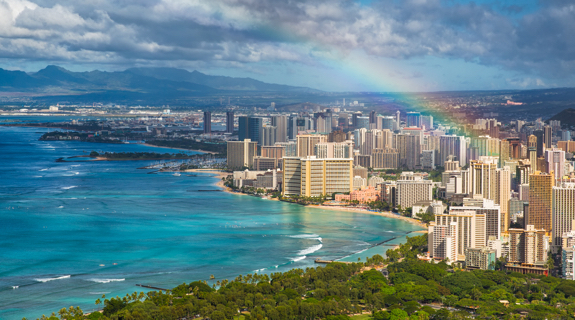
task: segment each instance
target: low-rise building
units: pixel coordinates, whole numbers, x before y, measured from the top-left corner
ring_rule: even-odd
[[[495,270],[496,255],[496,251],[487,247],[482,247],[480,248],[466,248],[465,253],[465,264],[467,269]]]

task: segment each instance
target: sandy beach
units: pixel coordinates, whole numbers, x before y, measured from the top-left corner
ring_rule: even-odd
[[[338,211],[348,211],[361,213],[382,216],[402,220],[419,226],[425,230],[425,233],[427,230],[427,225],[416,219],[408,217],[397,215],[391,212],[378,212],[370,211],[365,209],[357,208],[345,207],[337,206],[315,205],[306,205],[309,207],[319,208],[322,209]]]
[[[161,148],[171,149],[175,150],[192,151],[205,153],[212,154],[217,154],[217,152],[208,151],[202,150],[188,149],[182,148],[178,148],[162,146],[155,145],[146,143],[142,143],[141,145],[152,147]]]
[[[391,212],[375,212],[360,208],[354,208],[337,206],[315,205],[307,205],[307,207],[317,208],[321,209],[339,211],[344,211],[361,213],[365,214],[376,215],[395,219],[399,219],[418,226],[424,229],[418,232],[427,232],[427,225],[416,219],[408,217],[397,215]],[[229,188],[225,186],[222,178],[232,174],[232,173],[217,170],[209,169],[189,169],[184,172],[196,172],[211,173],[217,175],[218,181],[215,185],[223,189],[224,192],[232,193],[232,194],[249,196],[249,194],[238,192],[234,192]],[[278,199],[268,198],[270,197],[264,197],[264,199],[274,201],[279,201]]]

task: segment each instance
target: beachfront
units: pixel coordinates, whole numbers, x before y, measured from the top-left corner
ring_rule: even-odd
[[[339,206],[319,205],[305,205],[309,207],[328,210],[341,211],[354,212],[373,215],[402,220],[409,223],[416,225],[422,228],[421,232],[427,233],[427,225],[419,220],[412,218],[398,215],[392,212],[378,212],[360,208],[346,207]],[[231,174],[231,173],[223,171],[211,169],[189,169],[184,172],[199,172],[215,174],[219,180],[214,184],[221,188],[226,192],[234,194],[243,195],[250,195],[244,193],[231,191],[232,190],[224,185],[223,177],[224,178]],[[274,201],[279,201],[278,199],[265,196],[263,199]]]

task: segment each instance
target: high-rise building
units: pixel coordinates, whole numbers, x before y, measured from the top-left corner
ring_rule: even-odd
[[[451,241],[453,253],[449,261],[461,261],[465,260],[466,249],[471,248],[481,248],[487,245],[490,238],[499,239],[500,218],[499,206],[494,205],[493,201],[487,200],[483,200],[476,206],[451,207],[448,213],[435,214],[435,224],[429,227],[429,231],[434,240],[434,247],[440,245],[441,240],[437,233],[447,233],[441,229],[449,225],[449,230],[448,235],[452,237]],[[436,259],[443,259],[440,253],[436,252],[436,248],[430,248],[430,254]]]
[[[203,133],[205,134],[209,134],[212,132],[211,129],[211,112],[207,111],[205,111],[204,114],[204,124]]]
[[[285,155],[285,151],[286,147],[280,144],[276,144],[272,146],[262,146],[261,149],[261,156],[264,158],[282,159]]]
[[[356,122],[356,129],[362,128],[369,129],[370,129],[369,117],[357,117]]]
[[[537,157],[542,157],[544,154],[545,147],[544,132],[541,130],[537,130],[533,132],[533,134],[536,138],[535,140],[537,144]]]
[[[575,141],[559,141],[558,144],[558,149],[560,149],[566,152],[575,153]]]
[[[374,169],[397,169],[399,166],[399,153],[396,149],[390,148],[383,149],[373,149],[371,157],[371,167]]]
[[[276,141],[279,142],[287,142],[288,140],[288,116],[284,115],[280,115],[276,116],[271,117],[271,124],[277,128],[276,131]]]
[[[529,148],[533,148],[537,149],[537,137],[533,134],[528,137],[528,146]]]
[[[376,113],[373,109],[372,111],[370,111],[369,117],[369,121],[370,125],[372,123],[376,123]]]
[[[277,142],[276,137],[277,131],[277,127],[273,126],[264,126],[263,128],[262,126],[261,139],[261,145],[264,146],[273,146]]]
[[[233,134],[234,130],[234,113],[233,111],[230,111],[226,112],[226,133],[228,133]]]
[[[396,112],[396,117],[395,122],[394,131],[396,131],[400,129],[400,112],[398,109]]]
[[[314,155],[318,158],[343,158],[348,159],[353,158],[353,145],[352,141],[348,140],[349,141],[339,143],[333,142],[322,142],[315,144],[315,148]]]
[[[553,173],[550,174],[537,171],[529,176],[529,210],[525,218],[525,225],[533,225],[535,229],[544,230],[547,232],[551,232],[552,228],[552,189],[554,185],[554,177]]]
[[[228,169],[240,169],[244,167],[252,167],[253,163],[253,159],[257,154],[257,142],[253,142],[249,139],[246,139],[242,141],[227,141],[227,165]]]
[[[334,131],[329,133],[328,135],[327,142],[343,142],[347,140],[347,134],[344,132],[340,130],[341,131]]]
[[[496,170],[496,188],[495,203],[499,205],[501,210],[502,222],[501,230],[506,231],[509,227],[509,223],[510,219],[509,214],[509,203],[511,191],[511,172],[509,167],[505,166],[505,167]]]
[[[387,129],[391,131],[395,131],[394,126],[395,121],[393,117],[389,116],[385,116],[381,118],[381,128],[382,130]]]
[[[538,162],[537,155],[537,151],[536,147],[528,147],[528,157],[530,161],[531,171],[533,171],[531,172],[540,171],[538,167],[537,169]]]
[[[494,200],[496,197],[497,187],[496,178],[497,180],[496,171],[497,167],[496,163],[486,163],[479,161],[474,160],[470,162],[470,173],[471,191],[470,189],[472,195],[479,195],[486,199],[490,199]]]
[[[421,126],[421,116],[420,112],[408,112],[406,118],[406,126],[409,127],[416,127],[420,128]]]
[[[248,118],[248,137],[252,140],[250,141],[254,141],[258,143],[258,145],[262,145],[263,141],[263,118],[257,117],[252,117]]]
[[[430,116],[424,116],[422,115],[420,119],[421,119],[421,127],[424,128],[426,129],[424,130],[432,130],[434,127],[433,120],[433,116],[429,115]]]
[[[353,179],[352,175],[353,169],[353,159],[319,159],[314,156],[309,156],[304,158],[290,158],[284,157],[284,161],[283,180],[284,184],[283,195],[300,195],[309,197],[313,197],[327,194],[351,192],[353,189]]]
[[[400,166],[403,166],[409,169],[414,169],[415,167],[420,165],[421,146],[420,139],[420,135],[398,134],[393,136],[393,148],[399,151],[400,159]]]
[[[512,228],[508,230],[509,238],[509,253],[508,260],[511,264],[544,265],[547,260],[548,245],[549,241],[545,230],[537,229],[532,225],[527,225],[525,229],[518,229]]]
[[[421,156],[421,164],[422,168],[427,169],[431,169],[431,170],[435,169],[435,150],[423,150]]]
[[[240,141],[244,141],[244,140],[249,138],[249,117],[244,116],[240,116],[238,119],[238,140]]]
[[[552,244],[555,251],[562,246],[562,238],[565,233],[572,231],[575,227],[572,222],[575,220],[575,183],[570,183],[564,182],[560,186],[552,187]]]
[[[440,137],[440,159],[439,163],[443,163],[450,154],[456,157],[456,160],[458,160],[461,166],[465,166],[467,164],[467,160],[466,155],[467,145],[465,137],[452,135],[450,136],[445,135]]]
[[[544,126],[544,140],[545,148],[548,149],[552,148],[552,127],[550,126]]]
[[[297,156],[303,158],[309,156],[313,156],[315,153],[315,146],[317,143],[326,142],[327,138],[327,135],[315,134],[307,134],[303,135],[296,135],[297,141]]]
[[[405,209],[411,207],[416,203],[420,201],[429,201],[433,200],[432,194],[433,184],[432,180],[399,180],[395,183],[397,184],[396,203],[399,207],[400,206]]]
[[[554,149],[549,149],[545,150],[545,159],[547,166],[546,172],[554,172],[556,181],[564,177],[565,158],[565,152],[557,148],[552,148]]]
[[[469,148],[477,148],[477,156],[495,156],[500,157],[500,145],[501,141],[499,139],[488,136],[480,136],[475,138],[471,138],[471,140]]]
[[[374,148],[383,149],[387,148],[391,148],[393,144],[393,132],[387,129],[383,129],[385,130],[378,130],[374,132],[376,133],[375,140],[375,144]]]

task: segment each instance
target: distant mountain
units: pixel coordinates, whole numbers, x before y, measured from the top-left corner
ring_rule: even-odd
[[[0,88],[5,87],[18,88],[23,89],[27,89],[36,87],[45,86],[49,84],[49,82],[41,79],[34,78],[24,72],[20,71],[15,71],[5,70],[0,68]]]
[[[557,120],[561,121],[562,126],[564,124],[575,126],[575,108],[568,108],[563,110],[549,119],[550,120]]]
[[[83,102],[89,101],[137,103],[152,103],[156,104],[171,103],[179,104],[192,98],[202,96],[235,94],[240,91],[248,93],[273,92],[310,93],[319,91],[308,88],[265,83],[251,78],[236,78],[220,76],[210,76],[197,71],[190,72],[185,70],[172,68],[134,68],[117,72],[94,71],[86,72],[74,72],[58,66],[50,65],[36,73],[29,73],[0,69],[0,92],[20,92],[34,94],[35,100],[50,101]]]
[[[319,92],[319,90],[312,89],[304,87],[299,87],[276,84],[271,84],[250,78],[238,78],[223,76],[213,76],[205,74],[195,70],[192,73],[186,70],[173,68],[132,68],[125,71],[136,74],[161,79],[184,81],[193,83],[206,85],[219,90],[246,91],[268,91],[311,92]]]

